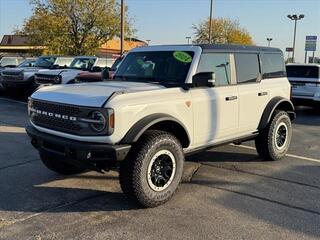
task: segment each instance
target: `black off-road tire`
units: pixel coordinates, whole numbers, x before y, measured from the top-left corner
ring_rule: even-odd
[[[155,207],[165,203],[167,201],[173,196],[181,180],[183,174],[184,158],[184,154],[179,140],[171,134],[163,131],[154,130],[150,130],[143,135],[136,145],[134,145],[129,155],[120,165],[120,170],[119,177],[122,190],[129,198],[144,207]],[[153,166],[152,161],[160,151],[169,151],[174,156],[175,168],[174,176],[170,184],[164,189],[160,191],[157,191],[152,188],[148,179],[148,174],[149,170],[148,167]]]
[[[289,148],[292,136],[292,126],[290,118],[288,114],[284,111],[276,110],[266,128],[261,131],[258,136],[255,140],[256,149],[260,157],[265,161],[270,161],[268,160],[276,161],[282,159],[286,154]],[[277,132],[281,126],[287,129],[287,133],[285,143],[283,144],[281,149],[278,147],[276,142]]]
[[[49,155],[44,153],[40,153],[40,156],[41,160],[46,167],[52,171],[53,171],[61,175],[70,175],[82,173],[86,171],[86,169],[69,164],[66,163],[59,160],[60,159],[50,157]]]

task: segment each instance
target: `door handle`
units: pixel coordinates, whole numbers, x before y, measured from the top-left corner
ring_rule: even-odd
[[[268,92],[260,92],[259,91],[258,96],[264,96],[268,95]]]
[[[238,97],[236,96],[228,96],[230,97],[226,97],[225,100],[228,101],[236,100]]]

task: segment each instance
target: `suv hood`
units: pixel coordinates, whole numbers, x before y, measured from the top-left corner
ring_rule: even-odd
[[[50,75],[50,76],[54,75],[54,76],[58,75],[71,73],[76,74],[82,71],[83,70],[73,69],[68,69],[64,68],[66,69],[60,69],[50,70],[42,71],[41,74]]]
[[[40,88],[39,90],[32,94],[31,98],[36,99],[67,104],[80,106],[97,107],[102,107],[104,104],[113,93],[116,92],[128,93],[142,91],[147,91],[159,89],[165,89],[165,87],[160,85],[148,83],[130,82],[112,81],[107,82],[102,82],[82,84],[62,85],[56,85]]]

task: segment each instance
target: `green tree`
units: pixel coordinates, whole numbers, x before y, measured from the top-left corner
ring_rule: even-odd
[[[38,46],[47,46],[47,53],[52,54],[83,55],[95,54],[102,44],[120,34],[120,6],[116,0],[32,0],[31,3],[33,7],[33,13],[31,17],[25,21],[23,27],[18,33],[27,36],[31,45]],[[134,32],[130,22],[126,16],[127,21],[125,22],[126,36],[130,37]],[[128,11],[126,7],[126,15]]]
[[[224,18],[218,18],[216,19],[212,19],[212,43],[217,44],[234,44],[253,45],[254,43],[248,31],[240,26],[239,22]],[[203,21],[198,24],[194,24],[192,27],[194,31],[195,38],[194,43],[209,43],[209,34],[210,18],[206,19],[208,20]]]

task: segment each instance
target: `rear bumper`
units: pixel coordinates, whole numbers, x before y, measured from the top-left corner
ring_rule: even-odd
[[[96,169],[99,165],[102,168],[111,163],[124,160],[131,148],[131,145],[114,145],[95,143],[82,142],[63,138],[52,135],[45,133],[39,131],[32,126],[27,126],[26,131],[29,136],[31,140],[32,145],[40,152],[52,155],[54,157],[59,157],[59,161],[60,160],[67,162],[74,165],[80,165],[88,168],[98,170]]]

